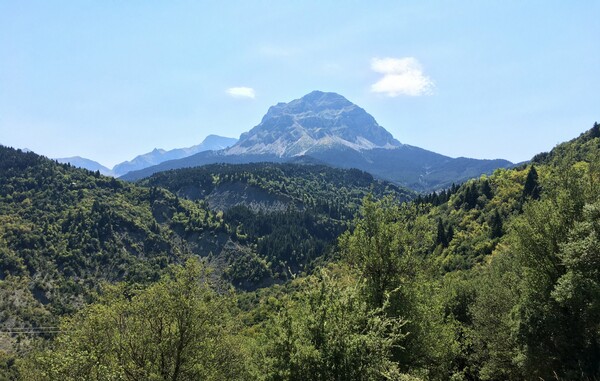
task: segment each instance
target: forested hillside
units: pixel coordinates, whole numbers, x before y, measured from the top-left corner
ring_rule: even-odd
[[[412,192],[389,183],[376,180],[370,174],[357,170],[341,170],[319,165],[258,163],[237,165],[223,164],[162,172],[141,181],[140,185],[147,187],[161,187],[169,190],[179,197],[191,200],[221,216],[234,242],[247,246],[252,250],[226,250],[226,258],[232,264],[225,270],[229,280],[235,285],[246,289],[288,279],[301,272],[306,272],[322,255],[331,253],[337,237],[347,229],[367,193],[378,199],[387,195],[400,202],[410,200],[416,195]]]
[[[197,170],[195,177],[187,170],[158,175],[147,181],[148,187],[135,185],[49,160],[37,155],[0,146],[0,325],[5,332],[26,331],[21,335],[1,335],[2,348],[10,348],[14,340],[29,337],[27,332],[54,325],[58,316],[71,313],[92,300],[103,282],[126,282],[130,284],[146,284],[156,282],[169,264],[182,263],[190,256],[207,258],[222,283],[249,289],[281,282],[299,273],[309,271],[315,260],[330,252],[337,238],[347,227],[365,195],[372,191],[378,198],[389,193],[404,201],[413,195],[395,186],[379,182],[363,172],[335,170],[325,167],[291,165],[218,166]],[[186,179],[186,188],[213,196],[207,200],[197,197],[186,198],[174,185]],[[217,200],[215,189],[224,188],[231,199],[226,208],[216,207],[211,200]],[[244,200],[256,193],[266,202],[265,207],[255,208]],[[170,187],[181,193],[180,197],[159,186]],[[253,189],[235,188],[236,184],[246,184]]]
[[[193,217],[199,227],[215,232],[223,223],[220,217],[196,204],[178,199],[167,191],[137,187],[115,179],[55,162],[32,153],[25,153],[0,146],[0,258],[1,300],[0,319],[3,329],[35,327],[49,325],[59,315],[72,312],[91,300],[91,293],[98,289],[103,281],[121,281],[145,283],[158,280],[163,268],[170,263],[180,262],[198,249],[185,239],[185,228],[181,227],[185,216]],[[156,218],[160,213],[169,214],[168,218]]]
[[[389,183],[375,180],[372,175],[356,169],[344,170],[333,169],[324,165],[298,164],[253,163],[251,164],[214,164],[201,167],[161,172],[139,182],[139,184],[148,187],[162,187],[182,197],[194,200],[206,200],[212,210],[228,210],[235,206],[242,205],[256,211],[269,212],[290,209],[311,209],[316,213],[328,215],[334,219],[343,220],[352,219],[361,201],[369,193],[379,198],[385,195],[391,195],[399,201],[407,201],[417,196],[414,192]]]
[[[289,281],[250,291],[227,290],[211,273],[211,261],[188,260],[184,266],[174,265],[163,271],[160,280],[142,285],[128,281],[103,286],[95,302],[62,319],[58,335],[31,346],[27,354],[10,353],[4,356],[6,377],[27,380],[110,380],[115,379],[200,380],[256,379],[261,380],[592,380],[600,377],[600,129],[596,123],[591,130],[518,168],[504,169],[434,194],[419,197],[413,202],[401,202],[391,188],[365,184],[360,173],[341,172],[326,181],[335,183],[337,176],[355,178],[360,195],[368,187],[374,193],[365,197],[353,221],[339,239],[330,259],[307,275],[296,273]],[[216,221],[237,221],[236,235],[245,236],[270,213],[273,204],[256,202],[215,212],[227,204],[232,186],[264,192],[298,213],[318,205],[306,201],[301,190],[320,176],[317,171],[286,181],[292,174],[310,170],[308,166],[294,167],[259,165],[252,167],[220,166],[159,174],[144,181],[145,188],[127,184],[131,192],[159,192],[205,212]],[[329,217],[333,220],[355,214],[358,203]],[[228,217],[228,213],[238,213],[241,207],[250,219]],[[70,169],[58,166],[55,170],[69,173]],[[15,277],[5,277],[2,286]],[[286,223],[271,220],[272,226]],[[340,203],[346,193],[339,192]]]

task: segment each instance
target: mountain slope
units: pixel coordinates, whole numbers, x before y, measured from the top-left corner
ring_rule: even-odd
[[[574,160],[587,161],[591,161],[595,155],[598,155],[600,150],[600,143],[598,139],[600,136],[600,125],[596,121],[592,128],[582,133],[578,137],[566,142],[559,144],[549,152],[544,152],[536,155],[532,160],[532,162],[540,164],[546,164],[557,165],[567,157]]]
[[[189,240],[186,231],[180,226],[185,221],[200,219],[195,224],[208,231],[216,231],[222,222],[211,212],[192,203],[179,200],[167,191],[146,189],[92,172],[56,162],[33,153],[26,153],[0,146],[0,284],[0,311],[12,311],[13,315],[0,314],[0,322],[5,327],[38,325],[60,314],[72,311],[89,300],[93,292],[101,282],[124,280],[143,283],[157,279],[167,264],[179,262],[189,255],[201,255],[211,248],[210,241],[202,242]],[[172,218],[177,213],[196,217],[176,220]],[[14,297],[5,298],[7,289]]]
[[[222,151],[201,153],[182,159],[170,161],[122,176],[124,180],[134,181],[164,170],[198,166],[215,163],[286,162],[294,162],[298,160],[311,160],[335,167],[361,169],[385,180],[423,192],[446,188],[452,184],[462,182],[470,178],[489,173],[500,167],[509,167],[513,164],[505,160],[482,160],[462,158],[452,158],[416,147],[401,144],[363,109],[355,105],[339,94],[315,91],[303,97],[287,103],[280,103],[270,108],[260,124],[241,136],[239,141],[231,147]]]
[[[65,158],[60,158],[54,159],[60,163],[68,163],[76,167],[86,169],[92,171],[99,171],[103,175],[107,176],[112,175],[112,171],[108,168],[95,161],[77,156],[73,157]]]
[[[308,154],[322,150],[330,150],[339,147],[348,147],[355,150],[366,150],[376,148],[393,148],[401,145],[390,133],[376,123],[374,118],[365,111],[338,94],[314,91],[305,96],[287,103],[280,103],[269,108],[261,123],[246,133],[242,134],[238,143],[225,151],[225,155],[262,154],[275,155],[281,157],[289,157]]]
[[[241,288],[250,289],[280,282],[312,268],[313,263],[327,254],[358,209],[365,194],[372,193],[377,199],[388,193],[401,200],[411,199],[414,194],[388,183],[377,181],[369,174],[355,170],[334,169],[324,166],[283,164],[216,165],[204,168],[164,172],[146,180],[142,187],[28,153],[0,146],[0,326],[9,327],[43,326],[60,314],[71,312],[92,299],[94,292],[101,282],[125,281],[135,283],[146,283],[156,280],[170,263],[179,263],[191,256],[207,257],[217,270],[216,276]]]
[[[374,178],[368,173],[354,169],[343,170],[315,164],[265,163],[254,163],[250,164],[213,164],[200,167],[161,172],[143,180],[138,184],[147,187],[162,187],[181,197],[193,200],[206,200],[211,209],[225,211],[233,207],[242,206],[266,212],[291,208],[304,209],[316,208],[319,213],[324,213],[337,219],[347,219],[355,214],[363,197],[370,193],[379,198],[388,194],[401,201],[408,201],[417,196],[414,192]],[[235,202],[226,202],[229,196],[235,198]],[[329,213],[332,208],[336,210],[335,216]]]
[[[359,152],[349,149],[333,151],[324,151],[312,153],[311,156],[334,167],[349,168],[354,167],[368,172],[379,178],[422,192],[428,192],[449,187],[454,183],[461,183],[471,178],[477,177],[483,174],[491,174],[496,168],[507,168],[513,165],[508,161],[499,159],[495,160],[485,160],[465,158],[452,158],[413,146],[404,145],[394,149],[373,149]]]

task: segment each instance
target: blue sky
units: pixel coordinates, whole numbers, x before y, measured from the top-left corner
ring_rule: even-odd
[[[400,141],[455,157],[503,158],[519,162],[579,134],[600,120],[600,1],[311,1],[71,1],[0,1],[0,144],[33,150],[50,157],[84,156],[110,166],[157,147],[166,149],[192,146],[210,134],[236,137],[258,124],[270,105],[295,99],[313,90],[336,91],[363,108]]]

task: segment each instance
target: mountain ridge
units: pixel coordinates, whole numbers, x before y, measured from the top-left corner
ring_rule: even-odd
[[[159,164],[165,161],[174,160],[184,158],[200,152],[209,151],[216,151],[224,149],[236,143],[238,139],[219,136],[212,134],[206,137],[200,144],[185,148],[166,150],[156,148],[152,151],[148,153],[136,156],[134,159],[120,163],[114,166],[112,170],[115,176],[120,176],[132,171],[142,169],[151,166]]]
[[[75,167],[87,169],[91,171],[99,171],[103,175],[108,176],[112,175],[112,171],[108,168],[101,164],[93,160],[85,158],[78,156],[73,156],[75,157],[59,158],[54,159],[59,163],[65,164],[67,163]]]
[[[281,102],[270,107],[258,125],[242,135],[237,143],[225,150],[199,153],[182,159],[166,161],[158,165],[125,174],[121,178],[125,180],[136,181],[160,171],[218,163],[236,164],[258,162],[293,162],[297,160],[314,161],[338,168],[356,168],[370,173],[378,178],[422,192],[426,192],[449,187],[453,183],[459,183],[482,174],[488,174],[501,167],[511,167],[512,163],[504,159],[485,160],[465,158],[453,158],[420,148],[400,143],[368,113],[339,94],[314,91],[300,98],[286,103]]]
[[[126,174],[129,172],[143,169],[152,166],[160,164],[166,161],[184,158],[200,152],[209,151],[216,151],[224,149],[236,143],[238,139],[209,134],[200,144],[189,147],[167,150],[155,148],[150,152],[144,154],[138,155],[131,160],[122,162],[117,164],[111,169],[93,160],[78,156],[54,159],[61,163],[68,163],[76,167],[87,169],[93,171],[99,170],[102,175],[118,177]]]

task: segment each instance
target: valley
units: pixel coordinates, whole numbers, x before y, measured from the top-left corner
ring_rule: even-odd
[[[600,158],[598,1],[569,2],[525,1],[465,2],[415,1],[59,1],[0,1],[0,381],[600,381]]]
[[[116,346],[123,337],[152,340],[154,323],[166,324],[182,334],[176,313],[208,314],[213,337],[206,348],[187,347],[185,361],[204,361],[207,350],[225,357],[225,367],[213,369],[218,379],[253,377],[260,374],[274,380],[286,368],[293,373],[323,372],[325,379],[341,360],[379,372],[395,372],[402,378],[444,379],[448,376],[487,379],[488,374],[511,380],[555,372],[569,378],[581,369],[593,375],[596,316],[595,210],[598,196],[599,125],[590,130],[515,168],[502,168],[430,194],[420,194],[357,169],[336,169],[303,157],[295,163],[216,164],[158,172],[132,183],[56,162],[33,153],[0,146],[0,326],[0,370],[23,379],[78,379],[91,373],[125,375],[129,372],[173,372],[172,366],[150,360],[147,366],[125,360],[130,356],[158,356],[160,343],[178,346],[178,337],[165,337],[143,350]],[[77,348],[99,351],[111,346],[110,355],[94,363]],[[565,336],[552,342],[536,339],[543,332],[586,337],[586,342]],[[572,350],[554,355],[551,368],[541,361],[558,346]],[[363,370],[351,367],[342,372],[349,379],[361,379]],[[541,326],[532,325],[529,316],[541,316],[540,309],[550,312]],[[110,342],[101,342],[95,331],[97,323],[105,327]],[[195,378],[212,367],[208,363],[188,374]],[[526,356],[522,365],[504,366],[515,356]],[[201,315],[188,321],[190,334],[201,334],[194,325]],[[321,349],[308,357],[299,355],[307,348]],[[358,355],[352,342],[370,350]],[[125,326],[114,326],[114,319],[123,319]],[[285,348],[280,340],[293,340]]]

